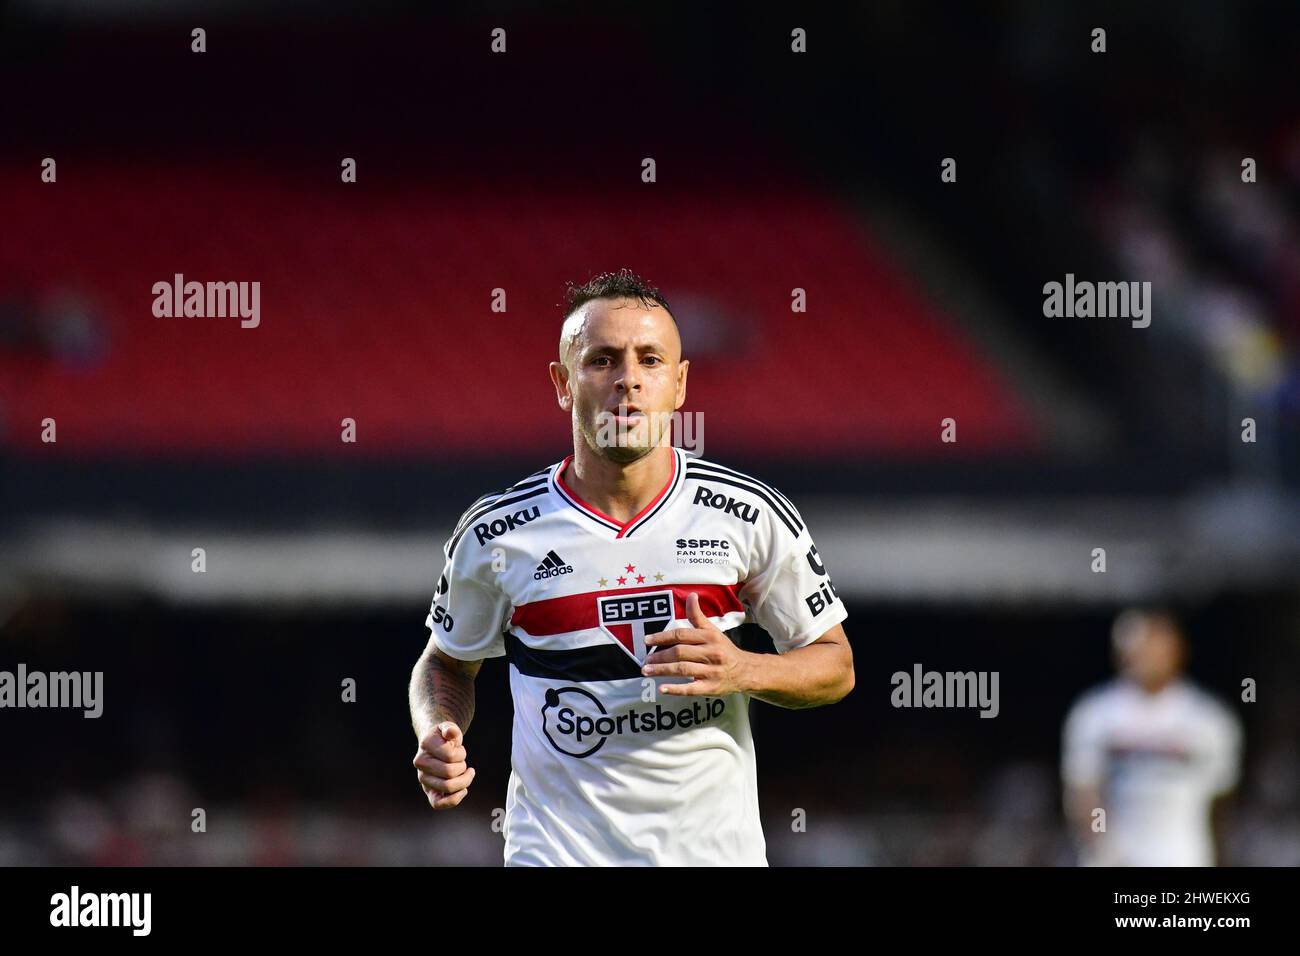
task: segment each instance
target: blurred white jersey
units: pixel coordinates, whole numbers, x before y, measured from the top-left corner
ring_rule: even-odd
[[[504,825],[506,865],[767,865],[746,694],[685,697],[656,693],[660,684],[689,683],[689,677],[643,677],[646,635],[686,627],[688,594],[698,592],[703,613],[724,632],[752,619],[769,633],[779,654],[809,644],[847,616],[802,519],[788,499],[756,479],[673,448],[673,471],[662,491],[626,524],[597,511],[574,495],[563,478],[572,455],[499,493],[483,497],[465,513],[443,551],[447,562],[426,621],[437,648],[461,660],[507,656],[514,707],[512,756]]]
[[[1062,773],[1065,785],[1098,786],[1106,816],[1106,832],[1098,834],[1082,863],[1094,866],[1213,866],[1214,852],[1209,810],[1214,797],[1232,789],[1238,780],[1242,734],[1239,718],[1226,706],[1185,679],[1176,680],[1153,695],[1126,679],[1117,679],[1084,694],[1068,714],[1064,728]]]

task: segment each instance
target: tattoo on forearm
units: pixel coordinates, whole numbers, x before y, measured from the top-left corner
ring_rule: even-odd
[[[431,655],[422,665],[418,681],[417,693],[413,694],[414,704],[427,718],[429,728],[445,719],[453,721],[466,733],[473,717],[475,706],[474,679],[451,669]]]

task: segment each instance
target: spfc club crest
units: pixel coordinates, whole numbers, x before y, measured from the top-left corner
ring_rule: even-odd
[[[645,639],[647,635],[661,632],[675,619],[673,590],[667,590],[597,597],[598,619],[601,629],[614,638],[639,664],[644,663],[647,653]]]

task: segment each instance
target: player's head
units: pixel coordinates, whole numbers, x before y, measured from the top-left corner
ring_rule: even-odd
[[[1132,608],[1124,611],[1116,617],[1112,629],[1112,643],[1117,668],[1122,675],[1151,691],[1158,690],[1181,673],[1186,659],[1186,645],[1181,629],[1175,616],[1169,610],[1160,608]]]
[[[689,362],[681,359],[681,342],[676,323],[662,294],[625,269],[599,275],[580,285],[569,284],[566,294],[566,310],[559,343],[559,361],[550,363],[550,373],[561,407],[572,416],[574,435],[600,456],[622,464],[635,461],[671,439],[671,415],[684,404]]]

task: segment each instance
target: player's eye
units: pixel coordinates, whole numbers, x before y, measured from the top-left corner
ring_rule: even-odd
[[[657,356],[652,355],[646,356],[643,360],[644,362],[648,362],[654,364],[662,364],[662,359]]]

